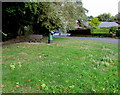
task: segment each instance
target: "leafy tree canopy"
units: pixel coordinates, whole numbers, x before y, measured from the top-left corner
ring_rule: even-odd
[[[99,22],[98,18],[94,17],[93,18],[89,20],[92,22],[89,22],[89,26],[92,28],[98,28],[99,24],[100,26],[100,20]]]
[[[116,18],[109,13],[102,13],[104,14],[100,14],[97,18],[100,20],[98,21],[103,21],[104,22],[105,21],[110,22],[114,22],[115,20],[114,19]]]
[[[75,21],[79,19],[81,19],[85,17],[86,15],[84,14],[88,11],[82,6],[82,2],[81,0],[78,2],[79,1],[73,2],[8,2],[4,2],[3,5],[3,25],[3,29],[2,31],[6,33],[10,33],[14,35],[18,35],[18,32],[16,31],[21,30],[22,32],[22,28],[23,28],[26,26],[31,26],[33,30],[34,33],[38,33],[39,34],[42,30],[42,28],[44,32],[48,31],[52,31],[60,28],[69,29],[74,29],[76,25]],[[43,31],[42,33],[44,34]]]

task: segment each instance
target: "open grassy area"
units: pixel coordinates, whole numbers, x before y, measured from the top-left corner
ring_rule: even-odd
[[[118,46],[115,44],[98,41],[87,40],[83,39],[55,38],[53,44],[34,44],[22,43],[6,46],[3,47],[3,54],[2,56],[3,60],[2,64],[3,72],[3,80],[2,78],[3,86],[3,93],[117,93],[118,89],[118,72],[117,68],[118,62]]]

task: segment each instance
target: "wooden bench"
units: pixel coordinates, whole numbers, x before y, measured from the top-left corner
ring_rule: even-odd
[[[43,40],[43,35],[28,35],[29,42],[34,42],[41,41],[42,38]]]

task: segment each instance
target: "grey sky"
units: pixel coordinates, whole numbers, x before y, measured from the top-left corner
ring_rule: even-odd
[[[86,15],[91,16],[92,15],[93,16],[97,16],[103,13],[111,13],[113,16],[117,14],[118,12],[118,3],[120,0],[82,0],[83,4],[84,7],[89,10],[89,13]],[[120,5],[119,6],[120,8]]]

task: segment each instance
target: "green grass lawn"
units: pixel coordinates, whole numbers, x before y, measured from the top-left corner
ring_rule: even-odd
[[[2,82],[4,86],[2,89],[4,94],[5,93],[117,93],[118,89],[118,72],[117,68],[118,60],[118,46],[115,44],[98,41],[87,40],[83,39],[55,38],[53,44],[28,44],[22,43],[6,46],[3,47],[3,52],[2,59],[3,57],[2,66],[3,73]]]

